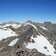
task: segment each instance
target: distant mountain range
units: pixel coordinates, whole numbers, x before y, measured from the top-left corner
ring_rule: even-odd
[[[54,24],[50,22],[38,23],[40,22],[33,22],[29,20],[28,21],[24,23],[20,23],[12,21],[6,23],[0,24],[0,56],[56,56],[56,24]]]

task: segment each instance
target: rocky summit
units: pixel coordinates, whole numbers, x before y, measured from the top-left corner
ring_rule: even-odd
[[[0,25],[0,56],[56,56],[56,24],[49,22],[40,23],[36,22],[33,22],[29,20],[29,21],[26,22],[21,24],[17,22],[18,23],[14,22],[9,22],[8,24],[8,22],[4,24],[5,23],[1,24]]]

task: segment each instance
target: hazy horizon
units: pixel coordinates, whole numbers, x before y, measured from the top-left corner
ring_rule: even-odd
[[[21,23],[19,24],[25,23],[29,21],[31,21],[37,23],[43,23],[48,22],[54,24],[56,24],[56,22],[47,21],[41,22],[37,21],[27,20],[23,22],[21,22],[14,20],[10,20],[12,21],[8,21],[0,22],[0,24],[9,23],[11,22],[12,23],[16,22],[14,23]]]

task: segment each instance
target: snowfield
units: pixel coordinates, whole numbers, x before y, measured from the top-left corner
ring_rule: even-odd
[[[47,55],[56,56],[55,52],[54,54],[55,49],[53,47],[45,37],[41,35],[39,36],[38,34],[37,37],[33,38],[33,36],[31,36],[31,40],[32,38],[35,42],[36,43],[32,43],[32,42],[27,44],[26,47],[26,48],[33,49],[34,48],[38,50],[38,52],[42,53]]]
[[[14,46],[16,44],[19,39],[17,38],[15,39],[8,44],[8,46]]]
[[[9,28],[5,30],[4,29],[0,29],[0,40],[5,39],[8,37],[15,36],[17,36],[17,34],[10,29]]]

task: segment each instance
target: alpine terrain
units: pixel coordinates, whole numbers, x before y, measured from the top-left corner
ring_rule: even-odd
[[[6,23],[0,24],[0,56],[56,56],[56,24],[50,22],[46,22],[42,23],[33,22],[29,20],[30,21],[28,21],[24,23],[13,22],[12,20],[12,22],[8,22]]]

